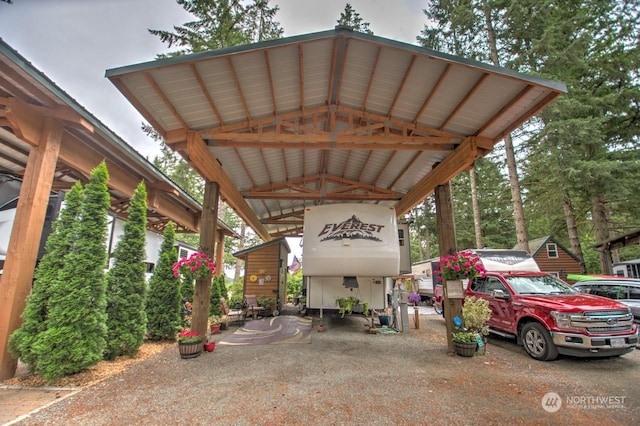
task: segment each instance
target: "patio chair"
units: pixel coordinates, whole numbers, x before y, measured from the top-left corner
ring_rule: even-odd
[[[221,298],[221,308],[223,312],[227,318],[227,324],[236,323],[242,323],[245,319],[246,311],[242,305],[238,306],[234,306],[233,308],[229,308],[228,304],[224,298]]]
[[[253,316],[254,319],[256,319],[258,315],[265,316],[265,308],[258,304],[256,295],[245,295],[246,308],[246,312],[247,316]]]

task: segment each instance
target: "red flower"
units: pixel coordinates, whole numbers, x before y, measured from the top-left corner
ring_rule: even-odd
[[[209,278],[214,274],[216,267],[215,263],[204,253],[196,252],[187,258],[183,258],[173,264],[172,270],[175,277],[181,276],[184,278],[190,279]]]

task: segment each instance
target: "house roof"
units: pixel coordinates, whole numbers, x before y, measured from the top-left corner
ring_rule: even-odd
[[[110,173],[109,190],[111,197],[111,209],[118,217],[126,217],[130,197],[139,182],[144,180],[148,194],[148,227],[161,233],[169,221],[174,221],[177,232],[198,232],[202,206],[142,156],[16,51],[0,38],[0,171],[9,172],[20,179],[24,173],[31,148],[39,143],[34,139],[32,129],[42,117],[48,116],[61,120],[64,124],[63,144],[59,156],[52,188],[54,192],[68,190],[78,180],[86,183],[92,169],[105,158]],[[225,234],[239,239],[238,234],[219,219],[219,226]]]
[[[221,195],[265,241],[274,237],[301,235],[305,207],[331,203],[373,203],[394,206],[399,217],[426,198],[434,189],[470,167],[475,159],[489,153],[495,144],[566,90],[563,84],[372,35],[340,27],[333,30],[148,62],[107,70],[106,76],[177,152],[181,153],[206,179],[220,183]]]
[[[529,248],[532,254],[532,257],[536,257],[546,246],[547,242],[552,242],[561,248],[578,262],[581,262],[576,255],[569,249],[560,242],[551,236],[547,236],[534,239],[529,241]],[[512,249],[517,249],[520,247],[517,245]]]
[[[251,253],[269,246],[279,244],[283,244],[289,254],[291,250],[287,242],[285,237],[281,237],[258,245],[238,251],[238,252],[233,253],[233,256],[244,259]]]

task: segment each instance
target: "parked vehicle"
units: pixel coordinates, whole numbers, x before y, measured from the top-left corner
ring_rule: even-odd
[[[611,277],[604,278],[590,279],[579,281],[573,284],[573,288],[578,290],[584,294],[590,294],[605,297],[616,300],[628,306],[634,316],[634,322],[640,324],[640,279],[634,279]]]
[[[408,236],[408,225],[398,221],[395,209],[389,206],[350,203],[314,206],[305,208],[304,221],[303,258],[304,282],[303,286],[306,296],[306,308],[314,310],[326,309],[338,310],[337,299],[356,298],[361,308],[366,302],[368,309],[381,310],[387,308],[387,295],[393,291],[393,277],[411,272],[409,242],[405,237]]]
[[[553,360],[560,354],[582,357],[599,357],[618,356],[633,351],[638,343],[638,325],[633,323],[633,315],[627,305],[604,297],[581,293],[563,281],[549,274],[540,272],[534,260],[524,251],[506,250],[475,250],[487,270],[487,276],[468,281],[464,295],[479,297],[489,301],[492,314],[489,324],[491,333],[515,339],[533,359],[545,361]]]
[[[433,304],[435,295],[435,289],[438,283],[437,278],[437,274],[433,274],[437,269],[439,258],[433,258],[413,263],[411,266],[412,273],[416,282],[416,290],[421,297],[421,301],[427,302],[429,304]]]

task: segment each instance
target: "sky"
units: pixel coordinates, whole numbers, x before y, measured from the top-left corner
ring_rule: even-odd
[[[159,145],[142,132],[141,125],[144,119],[105,76],[105,70],[154,60],[157,54],[169,52],[159,38],[150,34],[147,29],[172,30],[174,26],[180,26],[193,19],[175,0],[14,0],[11,5],[0,1],[0,36],[4,41],[134,149],[150,161],[159,153]],[[427,22],[423,10],[427,5],[427,0],[349,0],[352,7],[370,27],[375,35],[413,44]],[[270,6],[280,6],[276,18],[284,30],[285,37],[333,29],[346,5],[346,0],[270,0]],[[294,256],[302,257],[298,239],[288,239],[292,252],[289,257],[290,264]]]
[[[150,160],[159,152],[158,145],[142,132],[141,125],[144,119],[105,76],[105,70],[153,60],[159,54],[169,51],[159,38],[150,34],[147,29],[170,30],[191,20],[191,16],[174,0],[14,0],[12,5],[0,1],[0,38],[24,57],[139,153]],[[413,44],[427,21],[422,10],[427,6],[427,0],[350,0],[349,2],[376,35]],[[347,2],[343,0],[270,0],[270,6],[280,6],[276,17],[285,31],[284,37],[333,29]]]

